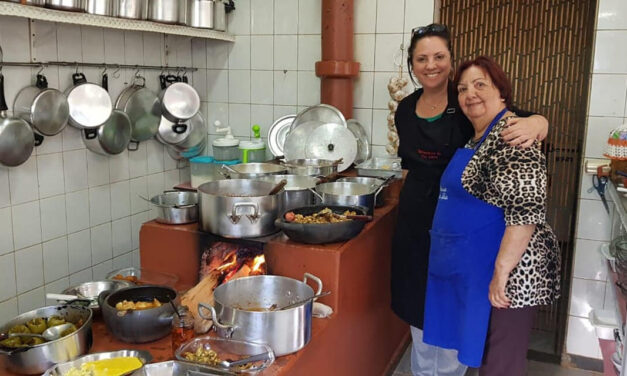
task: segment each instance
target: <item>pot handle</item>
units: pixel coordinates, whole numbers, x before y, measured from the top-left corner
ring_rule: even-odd
[[[318,198],[319,198],[321,202],[324,202],[324,200],[322,196],[317,192],[314,189],[310,188],[306,188],[310,191]]]
[[[187,124],[181,123],[183,124],[176,124],[172,125],[172,131],[177,134],[182,134],[186,132],[188,127]]]
[[[232,209],[231,215],[226,215],[231,219],[232,223],[237,224],[241,218],[241,214],[238,214],[238,209],[246,207],[252,207],[254,211],[252,215],[247,215],[251,223],[255,223],[259,218],[259,207],[257,203],[251,202],[239,202],[233,204]]]
[[[198,304],[198,313],[200,317],[206,320],[212,320],[214,326],[227,331],[227,338],[231,338],[234,331],[236,327],[234,326],[223,324],[219,322],[216,312],[213,306],[202,302]],[[211,316],[208,316],[203,313],[203,309],[209,310],[211,312]]]
[[[139,146],[139,142],[134,140],[131,140],[128,145],[127,148],[129,151],[137,151]]]
[[[164,313],[158,317],[157,321],[158,320],[160,324],[165,325],[171,325],[174,315],[174,313]]]
[[[34,132],[34,144],[36,147],[41,145],[42,144],[44,140],[44,136],[40,134],[35,131]]]
[[[90,128],[88,129],[84,129],[85,138],[88,140],[91,140],[96,138],[98,134],[98,129],[96,128]]]
[[[48,83],[47,78],[43,75],[42,74],[38,74],[36,77],[36,87],[40,89],[44,89],[48,88]]]
[[[87,82],[85,75],[82,73],[74,73],[72,76],[73,81],[74,85],[77,85],[82,84]]]
[[[318,286],[316,290],[315,295],[317,295],[321,293],[322,291],[323,285],[321,280],[317,277],[312,274],[308,273],[304,273],[303,282],[306,283],[307,283],[308,279],[312,279]]]

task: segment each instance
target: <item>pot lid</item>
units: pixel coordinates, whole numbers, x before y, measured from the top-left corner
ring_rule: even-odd
[[[347,122],[347,126],[349,130],[353,133],[357,142],[357,152],[356,157],[354,163],[359,164],[369,159],[371,155],[371,149],[367,134],[363,126],[357,120],[353,119],[349,119]]]
[[[67,96],[69,107],[70,118],[76,123],[85,128],[96,128],[105,122],[111,114],[113,108],[110,96],[107,91],[100,86],[89,83],[84,83],[72,88]]]
[[[338,124],[329,123],[319,126],[310,133],[306,144],[305,151],[306,158],[322,159],[337,160],[341,158],[343,159],[342,163],[338,165],[338,171],[343,171],[349,168],[354,161],[357,155],[357,142],[352,132],[345,126]]]
[[[291,130],[293,130],[305,123],[314,120],[320,121],[324,123],[332,123],[341,125],[346,128],[346,121],[344,115],[336,108],[330,105],[324,104],[314,105],[303,110],[298,114],[296,116],[291,126]]]
[[[125,102],[121,101],[122,97],[121,94],[116,105],[116,109],[122,110],[128,115],[131,120],[132,128],[132,139],[138,141],[144,141],[153,137],[158,131],[161,119],[161,109],[160,102],[156,94],[148,88],[135,86],[133,91]]]
[[[305,150],[309,136],[316,128],[325,124],[324,122],[317,120],[312,120],[302,124],[293,130],[289,130],[286,136],[283,149],[283,153],[286,160],[306,159]]]
[[[274,156],[283,156],[283,150],[285,142],[286,137],[290,130],[291,125],[297,115],[288,115],[280,118],[275,121],[271,126],[268,132],[268,145],[271,152]]]
[[[178,119],[191,119],[200,109],[200,99],[198,94],[193,87],[186,83],[180,82],[176,82],[167,87],[163,95],[162,104],[163,108],[173,116]]]
[[[178,144],[182,142],[188,137],[191,132],[192,128],[187,121],[179,123],[174,123],[162,116],[158,129],[158,133],[161,140],[168,144],[174,145]]]
[[[24,120],[17,118],[0,118],[0,164],[10,167],[17,166],[25,162],[30,156],[33,150],[35,141],[33,131],[30,125]]]
[[[69,106],[68,101],[64,94],[56,89],[48,88],[40,92],[35,98],[32,104],[30,120],[32,125],[42,134],[46,136],[52,136],[61,132],[66,125],[69,118]]]
[[[131,121],[127,114],[118,110],[114,110],[109,118],[98,130],[98,137],[101,147],[109,154],[118,154],[125,151],[131,139]]]

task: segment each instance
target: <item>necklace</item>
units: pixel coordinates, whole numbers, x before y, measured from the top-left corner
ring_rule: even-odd
[[[442,104],[443,100],[438,101],[435,105],[434,105],[430,103],[422,96],[421,98],[426,105],[430,107],[431,110],[434,110]]]

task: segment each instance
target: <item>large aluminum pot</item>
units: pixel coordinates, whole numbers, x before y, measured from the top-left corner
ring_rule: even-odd
[[[186,15],[183,17],[186,25],[197,28],[213,29],[214,25],[214,0],[181,0],[181,2],[186,4],[185,9]],[[181,17],[180,13],[178,17]]]
[[[287,172],[286,168],[280,165],[268,163],[242,163],[230,166],[223,165],[221,172],[222,172],[225,177],[233,179],[252,179],[259,178],[270,175],[284,174]]]
[[[166,191],[162,194],[153,197],[148,201],[158,209],[158,214],[155,220],[160,223],[169,224],[183,224],[196,222],[198,219],[198,198],[197,193],[193,192],[177,191]]]
[[[288,173],[296,175],[311,176],[328,176],[338,172],[338,165],[342,162],[323,159],[296,159],[294,160],[286,160],[283,164],[287,169]]]
[[[158,286],[146,285],[121,289],[114,292],[103,292],[99,298],[99,303],[107,329],[118,339],[124,342],[135,343],[144,343],[153,341],[167,336],[171,330],[171,324],[174,313],[172,306],[168,301],[177,299],[177,291],[165,286]],[[163,303],[160,307],[142,310],[118,311],[114,305],[124,300],[131,301],[151,301],[156,299]]]
[[[179,6],[178,2],[183,0],[148,0],[148,19],[157,22],[174,24],[178,23],[179,19],[179,13],[178,15]]]
[[[21,374],[41,374],[55,364],[69,361],[87,353],[93,344],[92,325],[92,312],[89,308],[69,305],[58,305],[45,307],[30,311],[20,315],[0,327],[0,333],[6,333],[14,326],[23,324],[34,318],[50,317],[54,315],[59,316],[75,324],[83,322],[76,332],[53,341],[34,346],[17,349],[10,351],[6,348],[0,347],[0,362],[10,371]]]
[[[119,18],[136,19],[143,19],[145,14],[144,9],[147,5],[145,3],[146,0],[116,0],[116,2],[114,5],[114,15]]]
[[[113,107],[109,93],[102,87],[92,83],[88,83],[83,73],[76,73],[72,75],[74,85],[65,90],[65,94],[68,100],[70,116],[69,119],[69,124],[80,129],[93,128],[97,128],[108,120],[112,113]]]
[[[139,142],[151,139],[157,132],[161,117],[161,106],[157,94],[145,87],[145,79],[137,75],[134,79],[132,85],[123,90],[119,96],[115,104],[115,109],[123,111],[128,115],[131,121],[131,125],[132,133],[131,137],[133,141]]]
[[[114,110],[108,120],[102,125],[94,129],[84,129],[82,136],[84,143],[89,150],[102,155],[114,155],[123,152],[127,147],[131,140],[131,123],[130,119],[126,113],[118,110]]]
[[[274,304],[280,307],[311,297],[322,292],[322,283],[320,279],[306,272],[302,282],[288,277],[265,275],[240,278],[228,282],[214,289],[214,307],[204,303],[200,303],[198,309],[200,316],[206,319],[212,319],[217,333],[224,338],[254,342],[267,343],[272,349],[277,357],[298,351],[308,343],[311,337],[311,326],[313,301],[309,300],[301,305],[290,309],[273,311],[266,310]],[[307,283],[308,279],[315,281],[317,285],[316,293]],[[211,311],[209,316],[206,310]]]
[[[37,75],[37,81],[36,86],[28,86],[21,90],[17,95],[14,102],[13,109],[14,115],[23,119],[29,123],[41,134],[47,136],[52,136],[61,132],[66,125],[69,119],[69,105],[66,96],[58,90],[48,87],[47,79],[42,75]]]
[[[316,203],[345,206],[358,206],[366,209],[368,215],[372,215],[374,211],[376,197],[383,188],[382,186],[373,191],[372,187],[364,184],[349,182],[332,182],[317,185],[314,192],[316,196]]]
[[[267,195],[276,185],[271,183],[257,180],[245,179],[235,179],[229,180],[225,179],[202,184],[197,189],[199,194],[200,228],[205,231],[229,238],[257,237],[267,235],[277,231],[274,222],[278,215],[279,201],[279,195]]]
[[[114,0],[85,0],[85,10],[87,13],[106,16],[114,16]]]
[[[344,177],[337,180],[337,182],[349,182],[358,183],[370,186],[375,193],[380,187],[384,187],[380,191],[376,196],[375,207],[380,207],[385,205],[385,201],[387,194],[387,189],[386,191],[387,184],[387,180],[374,177],[368,177],[359,176],[355,177]]]
[[[46,0],[46,7],[62,10],[70,11],[85,12],[85,0]]]
[[[295,175],[289,175],[282,174],[278,175],[267,175],[258,179],[276,184],[285,179],[288,183],[284,186],[283,191],[278,194],[280,199],[279,206],[279,214],[281,215],[287,211],[295,208],[313,205],[314,201],[314,196],[310,189],[315,187],[321,180],[315,177]]]
[[[228,3],[228,0],[214,0],[214,30],[219,31],[226,31],[226,3]]]

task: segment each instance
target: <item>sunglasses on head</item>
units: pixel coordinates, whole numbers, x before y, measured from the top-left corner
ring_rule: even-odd
[[[431,25],[417,27],[411,30],[412,36],[423,36],[429,33],[448,33],[448,30],[446,26],[441,24],[429,24]]]

